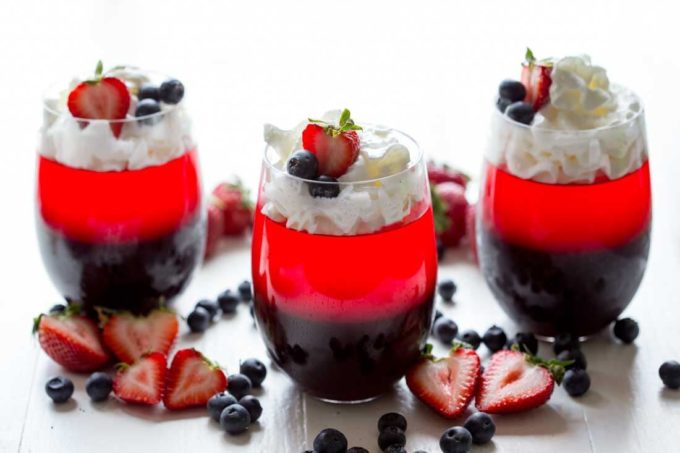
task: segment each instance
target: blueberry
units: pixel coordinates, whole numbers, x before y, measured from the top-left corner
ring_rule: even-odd
[[[577,397],[586,393],[590,387],[591,383],[588,373],[583,369],[568,369],[565,374],[562,383],[562,385],[570,396]]]
[[[482,338],[483,342],[490,351],[495,352],[500,350],[506,345],[507,337],[503,329],[493,324],[484,334]]]
[[[451,427],[441,436],[439,445],[443,453],[466,453],[470,450],[472,442],[472,435],[468,430],[462,427]]]
[[[239,284],[237,289],[240,297],[243,301],[247,302],[251,301],[253,296],[252,291],[252,287],[250,281],[246,280]]]
[[[318,177],[318,170],[319,164],[316,155],[306,150],[299,150],[294,152],[287,162],[287,172],[292,175],[304,179],[313,180]]]
[[[217,303],[211,300],[207,299],[203,299],[196,303],[196,308],[200,307],[206,310],[209,314],[212,321],[218,315],[219,308]]]
[[[527,332],[520,332],[515,335],[514,344],[517,344],[522,352],[526,352],[527,350],[533,355],[537,355],[539,346],[537,340],[533,333]]]
[[[256,388],[260,387],[265,378],[267,374],[267,369],[265,365],[259,360],[254,358],[250,358],[243,361],[240,365],[240,373],[246,376],[250,379],[252,386]]]
[[[459,337],[460,340],[468,344],[475,350],[477,350],[481,343],[481,338],[475,330],[470,329],[461,333]]]
[[[250,415],[247,409],[237,403],[238,404],[233,404],[225,408],[220,415],[219,421],[222,428],[229,434],[238,434],[247,430],[251,422]]]
[[[135,110],[135,117],[144,117],[155,114],[161,111],[160,104],[153,99],[147,99],[140,100],[138,103]],[[141,124],[152,125],[159,119],[156,117],[149,118],[143,118],[139,120]]]
[[[74,391],[74,386],[71,380],[65,377],[59,376],[47,381],[45,388],[49,397],[57,404],[64,403],[70,399]]]
[[[263,410],[259,400],[255,397],[251,395],[246,395],[239,399],[239,404],[247,409],[250,415],[251,423],[253,423],[259,419],[261,415]]]
[[[94,372],[88,379],[86,383],[86,392],[93,401],[98,402],[106,400],[111,392],[113,387],[113,380],[110,375],[104,372]]]
[[[446,249],[446,248],[441,238],[437,238],[436,243],[438,260],[440,261],[445,257]]]
[[[345,452],[348,453],[368,453],[370,452],[366,449],[362,447],[351,447]]]
[[[227,407],[238,403],[237,399],[231,395],[224,392],[222,392],[214,395],[208,400],[207,405],[207,410],[210,417],[214,420],[218,422],[220,421],[220,416],[223,410]]]
[[[182,99],[184,95],[184,86],[179,80],[175,79],[170,79],[163,82],[159,88],[159,92],[160,100],[168,104],[175,104],[179,103]]]
[[[495,434],[496,428],[494,421],[488,414],[481,412],[477,412],[469,417],[464,424],[464,428],[468,430],[471,434],[473,443],[478,444],[484,444],[490,441]]]
[[[345,453],[348,445],[345,435],[336,429],[328,428],[321,431],[315,438],[313,442],[313,448],[315,453]]]
[[[579,349],[580,345],[578,338],[567,333],[563,333],[556,336],[554,340],[553,349],[555,354],[557,355],[566,350]]]
[[[407,421],[403,415],[395,412],[389,412],[391,413],[386,413],[381,416],[378,421],[378,429],[381,433],[384,429],[389,426],[395,426],[399,428],[403,431],[407,431]]]
[[[317,178],[318,183],[309,183],[309,192],[312,197],[317,198],[319,197],[324,198],[335,198],[339,195],[340,191],[340,187],[336,178],[324,175],[322,175]]]
[[[508,100],[503,98],[498,98],[496,103],[497,107],[501,113],[506,113],[504,112],[508,109],[506,108],[512,103]]]
[[[456,337],[458,331],[458,327],[456,323],[452,320],[445,317],[441,317],[434,323],[433,330],[433,336],[438,339],[442,342],[446,344],[451,344]]]
[[[659,369],[659,375],[661,379],[665,386],[671,389],[680,389],[680,363],[676,361],[665,361]]]
[[[512,80],[505,80],[500,83],[498,93],[500,98],[508,100],[511,103],[521,101],[525,98],[526,94],[526,89],[522,83],[518,81]]]
[[[223,313],[234,313],[239,303],[239,299],[232,291],[228,289],[223,292],[218,296],[217,301]]]
[[[384,449],[384,453],[407,453],[407,451],[404,446],[396,444],[395,445],[391,445]]]
[[[382,431],[381,429],[378,439],[378,444],[381,450],[385,450],[388,446],[401,446],[403,447],[406,443],[406,438],[405,434],[403,430],[396,426],[386,426]]]
[[[160,90],[158,86],[150,83],[146,83],[141,85],[137,96],[139,100],[148,99],[152,99],[156,101],[160,101]]]
[[[530,125],[534,119],[535,113],[531,105],[527,103],[523,102],[515,102],[508,106],[505,113],[513,120],[523,124]]]
[[[561,361],[573,361],[572,365],[568,365],[564,368],[569,369],[580,369],[584,370],[587,369],[587,361],[585,356],[580,349],[573,349],[564,351],[557,355],[557,359]]]
[[[630,318],[624,318],[616,321],[613,328],[613,332],[616,337],[624,343],[629,344],[633,342],[637,337],[639,333],[639,328],[638,323],[634,320]]]
[[[457,287],[453,280],[447,279],[439,282],[438,287],[438,292],[440,296],[444,301],[451,302],[456,291]]]
[[[50,308],[48,313],[53,315],[56,314],[60,314],[65,312],[67,307],[63,304],[55,304]]]
[[[209,312],[205,309],[201,307],[197,307],[187,316],[187,323],[189,327],[192,332],[197,333],[203,332],[209,327],[210,321],[210,316]]]
[[[250,380],[246,375],[242,374],[233,374],[228,376],[228,386],[227,390],[235,397],[239,399],[248,394],[249,394],[252,388],[252,384]]]

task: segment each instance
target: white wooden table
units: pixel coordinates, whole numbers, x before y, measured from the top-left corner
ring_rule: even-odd
[[[385,411],[400,410],[409,420],[407,449],[436,452],[439,435],[451,425],[414,400],[402,384],[391,394],[369,404],[350,407],[326,405],[299,393],[282,373],[271,368],[262,395],[264,417],[246,436],[228,437],[199,410],[171,414],[163,410],[129,407],[112,400],[102,405],[92,404],[84,393],[84,377],[75,377],[75,401],[64,406],[53,406],[42,389],[46,379],[63,371],[47,359],[30,336],[31,317],[59,299],[42,267],[33,230],[34,152],[41,115],[40,92],[52,80],[91,68],[99,57],[109,64],[129,62],[175,74],[186,83],[200,149],[205,184],[208,188],[231,173],[239,173],[253,189],[259,174],[262,123],[268,121],[284,126],[331,108],[350,106],[356,118],[393,125],[415,136],[430,156],[448,160],[475,174],[481,163],[493,93],[500,79],[514,76],[527,43],[540,55],[588,52],[609,70],[612,79],[635,88],[645,100],[654,189],[654,231],[648,271],[639,292],[627,313],[639,320],[642,332],[635,346],[620,346],[604,334],[584,346],[593,383],[588,395],[575,401],[558,388],[549,404],[533,412],[497,418],[498,431],[493,444],[473,449],[479,452],[677,452],[677,428],[680,423],[680,392],[664,391],[656,372],[663,360],[680,358],[680,208],[680,156],[680,61],[677,57],[678,28],[676,16],[661,3],[576,0],[568,3],[507,1],[468,2],[320,1],[181,2],[164,0],[61,1],[4,0],[0,5],[0,136],[5,142],[0,153],[0,253],[0,308],[0,452],[174,452],[197,451],[298,452],[309,447],[318,430],[332,425],[347,434],[351,444],[377,451],[375,420]],[[476,269],[459,253],[448,257],[439,272],[458,281],[457,303],[442,308],[464,328],[484,329],[497,322],[514,334],[515,329],[495,303]],[[201,337],[182,333],[180,345],[195,346],[234,372],[240,358],[266,355],[244,305],[234,319],[221,321]],[[198,298],[212,296],[249,276],[249,243],[234,240],[221,255],[203,267],[175,306],[185,315]]]

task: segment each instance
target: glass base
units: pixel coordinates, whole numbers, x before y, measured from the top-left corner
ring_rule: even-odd
[[[556,341],[554,336],[547,336],[536,334],[535,337],[540,341],[552,344]],[[585,342],[592,338],[598,334],[592,334],[594,335],[582,336],[578,337],[578,341],[581,343]]]
[[[325,403],[337,405],[357,405],[367,403],[375,400],[381,397],[383,395],[382,394],[358,400],[336,400],[325,398],[319,397],[312,395],[311,396]]]

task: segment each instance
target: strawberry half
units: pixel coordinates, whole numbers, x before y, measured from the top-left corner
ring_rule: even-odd
[[[141,357],[138,361],[131,365],[125,364],[118,365],[119,370],[114,378],[113,387],[114,394],[123,401],[130,403],[149,405],[157,404],[162,400],[165,383],[166,373],[166,357],[162,353],[154,352]]]
[[[569,363],[552,360],[547,362],[537,357],[514,350],[502,350],[493,355],[482,376],[476,395],[476,406],[479,411],[496,414],[520,412],[538,407],[547,402],[553,393],[555,382],[560,383],[564,373],[564,365]]]
[[[130,94],[124,82],[114,77],[102,77],[103,66],[100,60],[96,68],[94,78],[80,83],[69,93],[67,104],[69,110],[75,118],[86,119],[119,120],[126,117],[130,104]],[[115,137],[119,136],[123,126],[123,122],[116,122],[109,124]],[[86,127],[88,122],[82,122],[80,127]]]
[[[458,347],[454,348],[446,358],[435,359],[430,353],[431,345],[428,345],[424,355],[406,374],[406,382],[411,392],[422,401],[437,412],[447,418],[453,418],[461,414],[469,405],[474,395],[480,369],[480,358],[474,350]]]
[[[551,75],[553,62],[549,60],[536,61],[532,51],[527,48],[525,60],[522,65],[521,83],[525,86],[527,94],[524,101],[528,103],[533,107],[534,111],[540,110],[543,106],[549,102],[549,90],[552,82]]]
[[[222,234],[226,236],[237,236],[242,234],[252,225],[253,217],[253,207],[249,198],[249,194],[237,177],[232,181],[221,183],[215,187],[212,194],[211,203],[221,210],[224,219]]]
[[[89,372],[102,369],[109,361],[110,357],[104,348],[100,340],[99,329],[92,320],[79,314],[77,308],[70,307],[67,311],[61,314],[39,315],[34,322],[34,333],[38,334],[39,342],[42,348],[48,356],[68,370],[76,372]]]
[[[354,123],[350,116],[350,111],[344,108],[337,126],[323,121],[310,119],[308,124],[302,133],[302,143],[304,149],[316,155],[319,165],[319,174],[336,178],[342,176],[357,159],[360,148],[360,140],[356,131],[363,129]]]
[[[157,352],[167,355],[177,336],[179,328],[177,316],[168,310],[157,309],[145,316],[136,316],[127,312],[116,313],[106,318],[102,336],[104,343],[121,362],[130,364],[135,362],[145,354],[152,352]]]
[[[213,395],[224,391],[227,387],[227,378],[218,365],[212,362],[195,349],[184,349],[177,352],[174,357],[166,379],[166,389],[163,401],[166,408],[174,410],[197,406],[204,406]]]

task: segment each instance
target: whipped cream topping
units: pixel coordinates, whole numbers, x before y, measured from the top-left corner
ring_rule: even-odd
[[[591,183],[603,175],[610,179],[617,179],[639,168],[647,159],[645,128],[641,103],[633,92],[621,86],[610,84],[605,69],[591,64],[589,56],[569,56],[555,61],[551,72],[550,101],[537,113],[531,126],[525,126],[514,122],[497,111],[492,122],[492,133],[486,155],[488,160],[522,178],[553,184]]]
[[[335,198],[312,197],[309,193],[308,183],[286,174],[286,161],[295,150],[302,149],[301,138],[302,132],[308,123],[304,121],[291,130],[283,130],[268,124],[264,126],[264,138],[268,145],[267,157],[272,168],[265,171],[262,192],[262,213],[277,222],[284,222],[288,228],[315,234],[342,235],[368,234],[402,220],[415,209],[422,208],[427,192],[422,165],[411,165],[420,157],[416,144],[407,136],[393,129],[380,126],[364,126],[363,131],[358,131],[360,139],[360,151],[356,162],[340,178],[340,194]],[[341,111],[331,111],[322,116],[323,121],[337,123]]]
[[[66,105],[68,94],[82,79],[73,79],[66,89],[47,94],[45,98],[45,109],[43,125],[40,131],[40,144],[39,153],[58,162],[72,167],[98,171],[112,171],[133,170],[165,163],[181,155],[195,146],[191,134],[191,122],[182,102],[176,105],[161,104],[161,110],[153,125],[141,124],[135,119],[134,114],[138,101],[137,94],[141,85],[148,82],[161,83],[164,79],[150,73],[146,73],[136,68],[120,67],[106,73],[105,75],[119,78],[125,82],[131,94],[130,107],[119,137],[114,136],[108,121],[104,120],[88,120],[87,126],[81,128],[77,120],[73,118]]]

